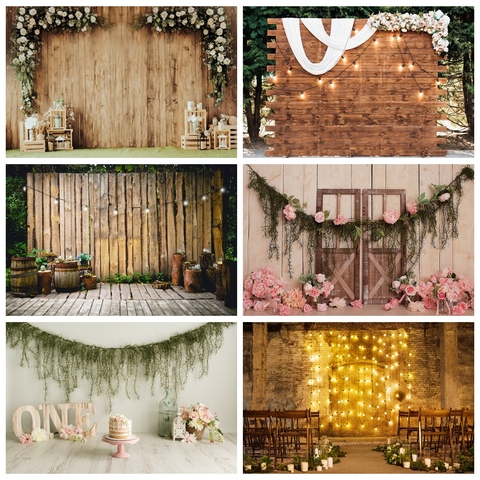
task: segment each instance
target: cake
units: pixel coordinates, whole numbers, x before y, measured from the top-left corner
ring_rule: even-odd
[[[128,419],[123,415],[119,414],[115,414],[109,418],[109,438],[117,440],[126,440],[132,438],[132,421]]]

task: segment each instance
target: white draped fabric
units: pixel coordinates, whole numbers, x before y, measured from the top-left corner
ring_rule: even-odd
[[[322,19],[318,19],[306,18],[301,20],[305,26],[316,38],[327,46],[326,52],[321,62],[317,63],[311,62],[306,56],[303,45],[300,30],[300,19],[296,18],[284,18],[282,21],[286,35],[295,57],[304,70],[314,75],[321,75],[332,69],[339,61],[345,50],[356,48],[368,40],[377,30],[366,24],[361,31],[352,37],[351,35],[354,23],[354,19],[331,19],[331,35],[326,34],[323,24]]]

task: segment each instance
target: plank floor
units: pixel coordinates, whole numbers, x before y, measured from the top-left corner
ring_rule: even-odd
[[[231,474],[237,472],[237,447],[236,434],[224,434],[225,442],[210,444],[207,434],[203,440],[193,444],[189,444],[165,439],[151,433],[138,433],[139,442],[133,445],[125,445],[125,451],[131,454],[129,458],[115,458],[111,455],[116,452],[116,447],[101,441],[103,434],[97,433],[96,437],[88,437],[86,442],[78,443],[58,438],[28,445],[22,445],[13,433],[8,433],[6,440],[6,473],[83,474],[180,473],[204,473],[211,474],[216,473]]]
[[[38,295],[32,298],[16,297],[7,292],[6,301],[6,316],[13,316],[226,316],[237,315],[237,310],[226,307],[222,301],[217,300],[214,294],[209,292],[198,293],[187,293],[183,287],[173,287],[166,290],[154,289],[150,284],[98,284],[98,288],[94,290],[65,293],[58,293],[54,291],[48,295]]]

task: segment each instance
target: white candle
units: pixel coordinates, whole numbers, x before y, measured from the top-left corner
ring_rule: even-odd
[[[413,462],[417,461],[417,455],[416,454],[412,454],[412,460]]]
[[[288,463],[287,468],[288,471],[293,473],[294,471],[294,464],[289,464]]]
[[[202,110],[202,105],[203,107],[202,103],[198,103],[197,106],[197,110]]]
[[[315,448],[315,456],[318,456],[318,452],[319,452],[318,448]]]
[[[399,450],[399,454],[401,455],[405,454],[405,448],[401,447]]]
[[[328,466],[329,468],[333,468],[333,459],[332,457],[328,457]]]
[[[316,469],[318,471],[322,471],[322,466],[318,465]]]
[[[327,459],[322,459],[321,461],[323,469],[327,470],[328,468],[328,463]]]
[[[266,470],[267,466],[265,462],[262,462],[261,465],[261,470],[264,471]]]
[[[189,111],[193,111],[195,108],[195,102],[193,101],[188,101],[187,106],[189,107],[187,107]]]
[[[410,462],[408,461],[404,461],[403,463],[403,467],[407,469],[411,468],[410,467]]]
[[[429,458],[425,458],[424,462],[427,467],[430,467],[431,465],[431,459]]]
[[[301,462],[301,471],[304,472],[308,472],[308,462]]]

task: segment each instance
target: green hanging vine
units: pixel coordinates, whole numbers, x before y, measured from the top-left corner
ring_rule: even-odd
[[[407,212],[399,212],[398,217],[393,223],[382,220],[346,220],[342,223],[328,218],[329,212],[324,212],[324,219],[320,222],[312,215],[305,213],[299,200],[292,196],[281,193],[249,166],[249,182],[247,187],[256,191],[263,216],[262,229],[265,237],[269,238],[268,257],[279,259],[278,231],[282,220],[285,236],[283,255],[287,256],[288,274],[293,279],[293,268],[291,258],[293,244],[297,242],[302,245],[301,236],[304,232],[307,236],[308,267],[311,274],[314,261],[318,235],[322,235],[326,248],[332,248],[337,240],[345,244],[352,250],[356,242],[362,239],[375,242],[383,241],[383,246],[392,254],[389,260],[389,269],[391,274],[395,266],[394,251],[401,247],[404,241],[406,249],[405,263],[408,271],[418,262],[428,233],[431,237],[431,246],[436,248],[438,239],[440,248],[444,248],[450,239],[458,237],[458,212],[463,193],[463,182],[474,180],[474,170],[466,165],[448,185],[433,185],[434,195],[429,199],[422,193]],[[284,209],[290,209],[292,218],[288,219]],[[282,210],[286,219],[282,219]]]
[[[90,382],[90,400],[93,396],[107,395],[111,411],[112,399],[118,394],[120,387],[124,385],[126,397],[130,399],[131,390],[138,399],[137,383],[140,375],[150,382],[150,390],[153,397],[157,383],[164,389],[168,389],[176,397],[185,385],[189,375],[198,364],[200,368],[200,378],[208,373],[210,357],[219,351],[223,343],[223,331],[235,324],[223,322],[212,322],[184,333],[175,335],[164,341],[142,345],[130,345],[122,347],[108,348],[88,345],[46,332],[28,323],[21,323],[6,322],[6,344],[12,348],[21,347],[21,365],[30,367],[32,363],[36,369],[38,378],[44,382],[44,396],[46,401],[48,393],[48,381],[53,379],[64,392],[65,400],[69,401],[71,393],[78,387],[80,378]]]

